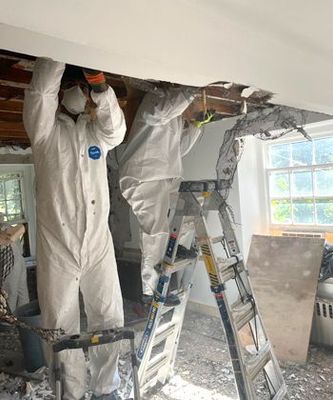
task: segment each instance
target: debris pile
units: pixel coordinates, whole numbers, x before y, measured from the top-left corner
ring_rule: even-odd
[[[221,332],[220,319],[188,310],[180,340],[174,376],[165,386],[153,390],[146,398],[153,400],[234,400],[238,399],[235,387],[232,368],[225,340]],[[331,373],[333,362],[333,349],[311,347],[307,364],[283,363],[282,368],[288,390],[290,400],[327,400],[333,398],[333,377]],[[49,400],[53,399],[46,376],[46,368],[38,371],[40,379],[34,380],[21,377],[14,377],[0,372],[0,400]],[[0,333],[0,362],[5,351],[11,351],[14,355],[20,348],[15,330],[11,330],[6,334]],[[120,369],[123,385],[120,391],[128,396],[128,390],[125,386],[130,366],[127,352],[128,348],[124,345],[121,352]],[[258,400],[268,400],[263,382],[259,381],[257,386]],[[90,399],[90,393],[86,392],[86,399]]]
[[[35,375],[41,377],[37,380],[33,380],[29,381],[22,377],[13,377],[4,373],[0,373],[0,400],[17,400],[21,399],[28,400],[37,400],[41,399],[48,400],[55,399],[50,388],[47,378],[47,371],[45,367],[35,372]]]

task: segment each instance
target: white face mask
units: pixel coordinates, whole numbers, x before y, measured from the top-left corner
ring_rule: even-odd
[[[80,114],[80,113],[84,112],[87,99],[84,94],[81,88],[77,85],[69,89],[65,90],[64,91],[64,95],[62,100],[62,104],[67,110],[69,112],[74,115]]]

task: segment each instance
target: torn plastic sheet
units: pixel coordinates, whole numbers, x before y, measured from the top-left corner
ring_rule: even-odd
[[[331,117],[327,115],[289,107],[276,105],[262,110],[258,110],[244,115],[237,120],[233,127],[225,132],[222,145],[220,149],[219,156],[216,166],[217,178],[220,191],[224,199],[227,199],[242,152],[244,148],[244,143],[245,137],[251,135],[263,140],[273,140],[292,132],[298,132],[308,139],[311,139],[304,129],[304,126],[316,118],[320,120],[328,119]]]

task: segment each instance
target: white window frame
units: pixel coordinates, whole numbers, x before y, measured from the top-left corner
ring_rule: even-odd
[[[263,146],[264,158],[263,156],[265,175],[265,182],[264,182],[266,198],[266,206],[268,222],[271,229],[287,231],[314,232],[333,232],[333,225],[299,224],[277,224],[272,221],[271,208],[271,201],[274,197],[270,197],[269,186],[269,177],[272,172],[286,171],[287,172],[299,170],[311,170],[312,176],[313,179],[313,171],[322,167],[322,169],[333,167],[333,163],[318,165],[301,166],[280,168],[270,168],[269,151],[269,147],[274,144],[285,144],[300,141],[304,141],[304,137],[299,133],[292,133],[279,139],[272,141],[266,141]],[[306,130],[313,139],[327,138],[328,137],[333,136],[333,120],[329,120],[306,125]],[[331,196],[316,196],[312,193],[313,198],[318,198],[333,197]],[[304,197],[309,198],[312,196],[304,196]],[[299,196],[300,200],[303,197]]]
[[[19,175],[20,185],[20,192],[21,204],[23,216],[23,218],[20,218],[6,221],[7,223],[12,224],[25,223],[26,221],[26,213],[25,198],[24,171],[15,169],[12,170],[2,171],[0,171],[0,176],[3,175],[11,175],[9,174],[15,175]],[[7,202],[6,198],[5,197],[5,202]]]
[[[0,173],[22,173],[23,177],[22,198],[23,202],[24,212],[25,219],[17,221],[10,221],[11,224],[18,223],[27,223],[29,231],[29,237],[31,256],[34,258],[36,255],[36,215],[35,202],[34,173],[34,169],[33,165],[28,163],[26,164],[21,163],[19,164],[15,163],[11,164],[5,163],[7,164],[0,164]]]

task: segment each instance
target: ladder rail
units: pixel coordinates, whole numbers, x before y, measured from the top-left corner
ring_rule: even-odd
[[[234,230],[232,227],[226,203],[219,192],[214,192],[214,196],[218,198],[219,206],[219,216],[225,239],[226,245],[230,255],[238,254],[240,251]],[[271,350],[270,354],[272,365],[271,369],[273,368],[275,372],[275,382],[267,382],[267,385],[277,394],[279,387],[284,384],[281,371],[275,354]],[[251,331],[255,342],[259,340],[258,335],[260,333],[266,337],[269,342],[267,333],[258,309],[256,311],[256,316],[254,320],[258,319],[259,324],[250,323]],[[251,282],[248,278],[245,286],[249,287],[245,291],[249,291],[250,293],[256,308],[257,308]],[[248,277],[248,272],[246,268],[243,259],[240,263],[246,274]],[[264,370],[265,378],[267,375],[265,367]],[[261,332],[257,332],[259,327]],[[241,283],[244,283],[243,279]]]
[[[216,181],[191,181],[182,183],[175,213],[172,220],[169,238],[159,282],[146,327],[138,352],[138,357],[140,361],[139,376],[142,394],[158,382],[163,384],[172,375],[187,303],[190,295],[194,272],[198,257],[192,263],[176,261],[176,255],[186,218],[193,217],[195,240],[200,249],[210,283],[210,288],[217,305],[228,346],[235,377],[236,386],[240,400],[257,400],[255,381],[259,373],[263,373],[271,400],[283,400],[287,395],[286,386],[279,365],[268,338],[259,312],[257,308],[248,274],[230,218],[228,207],[223,197],[217,190],[218,186]],[[164,322],[164,316],[169,312],[163,304],[167,293],[173,272],[179,275],[182,268],[189,273],[188,281],[183,277],[177,281],[177,285],[183,287],[181,304],[174,308],[170,322]],[[222,234],[214,239],[209,236],[207,216],[211,210],[218,211]],[[251,354],[243,347],[239,332],[247,325],[253,340],[255,351]],[[228,298],[229,281],[234,281],[239,295],[237,302],[232,303]],[[221,261],[215,254],[214,246],[217,242],[222,244],[226,258]],[[162,348],[162,352],[152,357],[153,348],[159,344]]]
[[[217,265],[218,263],[213,251],[212,244],[209,239],[207,223],[200,215],[195,221],[197,236],[198,240],[203,256],[205,265],[210,282],[212,291],[216,301],[220,315],[228,345],[231,360],[233,367],[238,393],[240,400],[255,400],[253,390],[245,376],[246,376],[246,370],[242,360],[241,348],[237,334],[237,328],[230,317],[231,311],[226,300],[225,286],[221,281]]]

